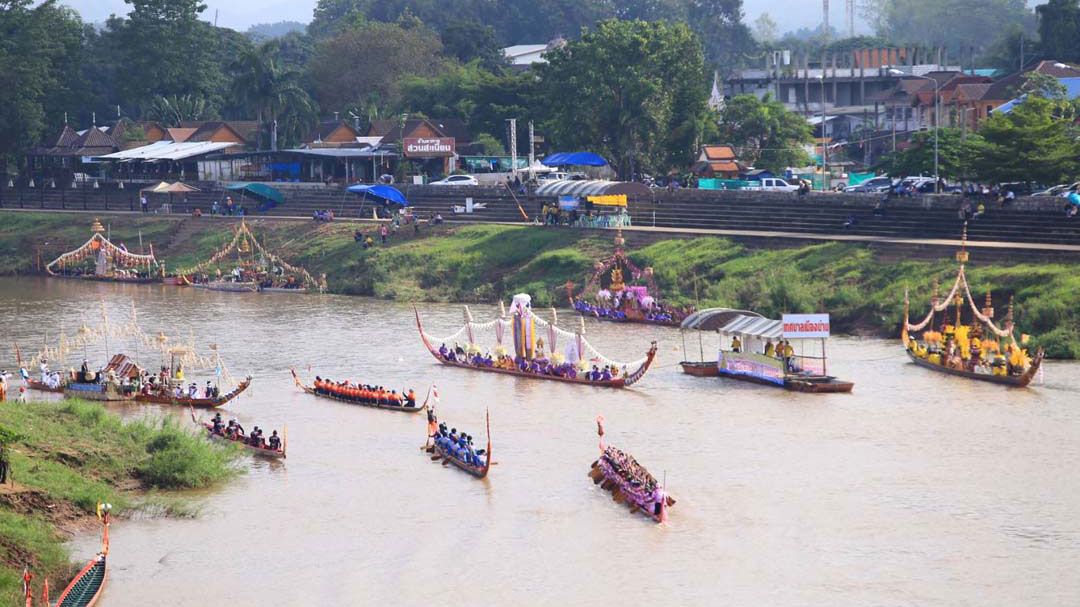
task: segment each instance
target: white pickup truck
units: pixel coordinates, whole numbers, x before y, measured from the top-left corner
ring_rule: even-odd
[[[760,185],[754,185],[744,188],[751,190],[774,191],[794,192],[798,190],[798,186],[789,184],[782,178],[762,178],[760,181]]]

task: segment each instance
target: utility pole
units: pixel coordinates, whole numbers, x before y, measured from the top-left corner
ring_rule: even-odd
[[[529,163],[528,175],[530,182],[533,177],[532,168],[535,163],[535,146],[534,125],[533,121],[530,120],[528,124],[529,130],[529,151],[528,155]]]
[[[831,30],[830,25],[830,5],[829,0],[823,0],[823,35],[825,40],[829,39]]]
[[[515,177],[517,174],[517,161],[518,157],[517,146],[516,118],[512,118],[507,120],[509,124],[510,134],[509,132],[511,163],[511,172]]]

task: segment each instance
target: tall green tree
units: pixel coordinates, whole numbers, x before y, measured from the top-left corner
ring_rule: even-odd
[[[0,172],[16,160],[18,154],[38,143],[45,133],[60,129],[63,112],[75,112],[79,107],[79,98],[83,93],[81,79],[82,46],[85,32],[82,22],[74,11],[49,0],[36,5],[29,0],[0,0],[0,77],[4,82],[0,87]]]
[[[457,118],[466,122],[474,136],[485,133],[504,141],[508,118],[518,118],[518,132],[519,153],[528,153],[527,121],[540,119],[534,101],[538,84],[532,74],[509,71],[489,72],[474,62],[464,66],[455,66],[433,77],[409,77],[403,80],[401,108],[410,113],[417,113],[436,118]]]
[[[790,167],[806,166],[811,162],[804,146],[812,142],[812,132],[809,123],[802,117],[790,111],[781,103],[767,95],[762,100],[753,95],[738,95],[726,102],[719,118],[719,142],[731,145],[736,148],[737,154],[741,160],[758,168],[764,168],[775,172]]]
[[[103,36],[108,37],[119,55],[117,65],[112,67],[120,72],[114,78],[116,96],[137,107],[146,107],[156,96],[193,95],[207,98],[215,107],[220,104],[223,79],[219,52],[223,46],[223,35],[210,25],[198,19],[199,14],[207,8],[200,0],[124,0],[132,8],[126,20],[114,17],[108,21]],[[234,32],[237,39],[233,44],[241,44],[240,39],[247,40],[242,34]]]
[[[956,128],[943,128],[938,131],[938,169],[941,176],[950,180],[966,179],[974,175],[973,165],[984,144],[981,136],[976,133],[965,133]],[[907,149],[889,155],[882,159],[878,168],[885,170],[893,177],[934,174],[934,131],[924,131],[914,135]]]
[[[1029,29],[1034,27],[1034,14],[1028,9],[1024,0],[870,0],[866,5],[868,15],[878,35],[891,40],[894,44],[919,45],[927,47],[946,47],[954,60],[965,55],[973,48],[978,54],[985,51],[1010,24],[1020,24]]]
[[[686,21],[696,31],[703,43],[706,60],[721,71],[726,72],[747,64],[753,54],[757,54],[758,46],[749,28],[743,21],[742,0],[686,0]]]
[[[369,22],[360,27],[344,30],[336,36],[318,44],[311,68],[312,83],[321,107],[329,111],[341,111],[352,104],[369,105],[382,112],[398,106],[402,78],[409,75],[431,76],[445,70],[446,60],[441,56],[442,46],[437,35],[424,26],[406,28],[399,25],[379,22]]]
[[[253,117],[260,123],[260,147],[272,148],[278,143],[272,139],[273,124],[277,122],[277,136],[284,143],[291,144],[296,143],[307,134],[318,115],[316,105],[302,85],[302,73],[297,69],[284,65],[280,58],[281,46],[278,40],[270,40],[257,48],[249,50],[237,57],[231,68],[231,97],[247,111],[246,116]]]
[[[458,20],[448,24],[441,34],[445,54],[464,63],[476,60],[489,69],[495,69],[505,64],[505,60],[501,47],[498,43],[494,27],[475,21]]]
[[[595,29],[584,33],[581,38],[549,53],[547,63],[537,66],[539,102],[545,113],[544,129],[557,146],[564,149],[587,149],[603,154],[625,178],[640,170],[662,172],[687,165],[696,151],[706,116],[707,80],[700,39],[685,25],[657,22],[609,20],[599,23]]]
[[[1045,58],[1061,61],[1080,62],[1080,0],[1050,0],[1035,9],[1038,16],[1039,48]]]
[[[1049,99],[1036,92],[1028,95],[1025,101],[1016,105],[1007,113],[994,112],[979,131],[983,142],[976,150],[974,165],[975,172],[980,178],[999,182],[1030,181],[1045,184],[1055,184],[1074,180],[1080,173],[1080,134],[1076,125],[1076,104],[1062,99]]]

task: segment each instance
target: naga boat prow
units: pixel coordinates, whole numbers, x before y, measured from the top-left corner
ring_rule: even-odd
[[[537,379],[600,387],[621,388],[633,385],[643,377],[654,361],[657,351],[657,342],[652,342],[644,358],[630,363],[617,363],[602,356],[584,337],[584,322],[574,334],[557,327],[557,313],[552,309],[553,320],[549,322],[537,316],[532,310],[530,297],[524,293],[514,296],[510,317],[503,311],[499,318],[484,324],[474,324],[469,307],[465,307],[465,326],[448,338],[434,338],[425,332],[419,313],[414,306],[417,327],[423,344],[436,360],[445,365],[466,369]],[[496,340],[495,357],[490,354],[484,355],[476,342],[476,332],[493,328]],[[551,354],[545,357],[543,336],[538,337],[538,331],[544,331]],[[503,346],[504,335],[513,339],[512,353]],[[561,338],[565,344],[565,352],[556,351]],[[466,339],[467,349],[456,344],[460,339]],[[456,345],[453,349],[446,348],[448,342]],[[442,344],[436,348],[435,342]]]
[[[659,523],[667,522],[667,510],[677,502],[654,477],[630,455],[604,443],[603,417],[597,417],[598,433],[600,437],[600,457],[592,463],[589,474],[594,483],[612,494],[615,502],[628,505],[631,512],[639,512]]]
[[[570,306],[584,316],[592,317],[602,321],[650,324],[677,328],[683,320],[693,312],[693,308],[679,308],[664,303],[660,298],[652,267],[638,268],[626,255],[623,248],[625,241],[620,228],[616,233],[614,254],[596,262],[593,275],[587,280],[584,290],[575,296],[573,282],[568,282],[565,286]]]
[[[486,449],[482,451],[472,451],[471,442],[464,446],[453,444],[453,435],[445,435],[445,424],[439,424],[434,413],[434,409],[429,409],[428,420],[428,434],[429,444],[425,445],[425,452],[432,455],[432,460],[450,464],[481,480],[487,476],[492,464],[492,445],[490,429],[490,414],[488,410],[485,415],[485,422],[487,438]],[[483,464],[475,463],[482,458]]]
[[[102,550],[80,570],[67,586],[53,605],[55,607],[93,607],[100,598],[107,580],[107,560],[109,549],[109,536],[108,532],[111,506],[107,505],[99,505],[98,510],[103,526]]]
[[[387,410],[411,413],[417,413],[426,409],[428,405],[427,401],[420,407],[415,406],[415,399],[411,405],[403,399],[399,405],[388,400],[371,397],[358,387],[342,387],[342,389],[333,391],[315,386],[306,385],[300,380],[295,370],[290,368],[290,372],[296,386],[304,392],[315,396],[366,407]],[[321,381],[318,377],[316,381]]]
[[[965,224],[960,249],[956,254],[959,267],[953,286],[948,295],[940,298],[936,281],[929,311],[923,321],[912,324],[909,317],[910,301],[906,290],[904,300],[904,315],[901,331],[901,339],[908,357],[917,366],[952,376],[1012,387],[1027,387],[1038,375],[1045,352],[1039,347],[1031,357],[1023,346],[1029,337],[1022,335],[1019,343],[1015,337],[1013,301],[1011,295],[1003,326],[999,327],[993,319],[995,313],[991,295],[988,290],[982,309],[976,304],[966,277],[966,267],[969,257],[966,247],[967,230]],[[971,321],[968,325],[963,322],[965,308],[970,310]],[[940,330],[934,330],[935,316],[940,313]],[[955,306],[955,317],[950,320],[948,311],[950,306]],[[922,342],[911,334],[920,331]]]

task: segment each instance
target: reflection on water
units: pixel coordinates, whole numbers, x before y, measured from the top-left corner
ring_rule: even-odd
[[[255,375],[252,392],[226,408],[246,426],[289,427],[289,460],[282,465],[245,459],[246,474],[228,486],[197,498],[204,512],[197,520],[119,520],[112,531],[111,576],[103,607],[145,606],[147,597],[169,597],[160,604],[204,607],[255,594],[276,604],[417,605],[466,600],[498,605],[596,605],[633,603],[683,605],[984,605],[1075,605],[1080,599],[1080,486],[1074,482],[1080,458],[1080,364],[1048,363],[1043,386],[1012,391],[937,375],[908,364],[895,342],[838,338],[830,347],[830,371],[857,384],[852,395],[809,395],[682,375],[676,369],[682,342],[676,330],[588,324],[590,342],[616,359],[638,359],[654,338],[662,343],[658,364],[633,390],[615,391],[524,380],[437,366],[419,343],[409,305],[344,297],[212,293],[190,289],[11,279],[0,281],[0,308],[7,336],[30,349],[43,335],[96,319],[99,298],[116,318],[125,317],[134,297],[144,329],[192,332],[200,343],[218,342],[233,373]],[[291,383],[290,365],[306,377],[317,373],[425,392],[432,381],[440,386],[440,417],[481,437],[485,407],[490,409],[496,466],[484,482],[433,462],[418,449],[424,441],[425,419],[322,400],[299,393]],[[609,442],[630,451],[680,498],[665,528],[629,514],[586,477],[596,453],[595,415],[605,415]],[[461,324],[459,307],[424,305],[425,323],[434,334],[449,333]],[[78,561],[94,552],[96,537],[74,541]],[[473,307],[478,322],[495,308]]]

